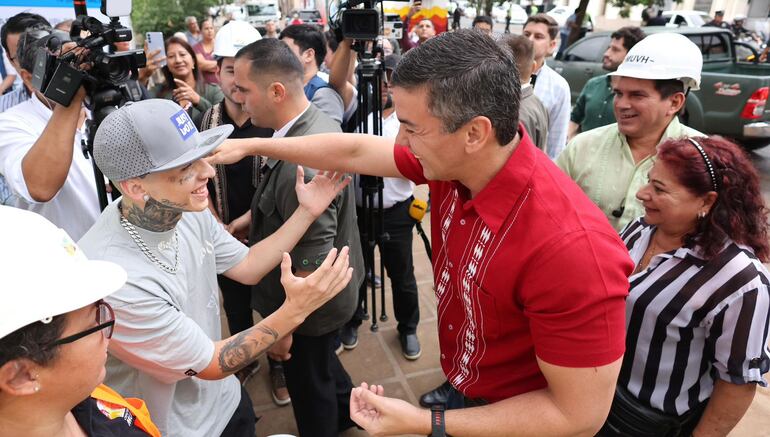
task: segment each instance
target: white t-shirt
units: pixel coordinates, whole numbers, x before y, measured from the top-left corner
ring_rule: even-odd
[[[90,259],[107,260],[121,265],[128,273],[128,280],[122,288],[105,299],[115,310],[116,322],[110,345],[105,383],[125,396],[142,398],[147,404],[154,422],[164,436],[191,437],[220,436],[236,409],[241,397],[240,385],[234,376],[212,381],[191,376],[207,368],[214,354],[214,342],[221,340],[221,327],[218,286],[216,276],[239,264],[247,255],[248,249],[225,231],[208,210],[196,213],[185,212],[175,229],[178,236],[178,271],[174,274],[167,273],[145,256],[119,222],[118,200],[108,206],[95,224],[78,243]],[[157,233],[137,228],[139,234],[152,253],[167,265],[173,266],[176,252],[175,230]]]
[[[100,212],[92,164],[82,153],[81,140],[86,135],[81,128],[76,131],[73,144],[73,156],[68,175],[61,189],[49,202],[41,203],[33,200],[28,190],[22,168],[22,161],[44,130],[52,115],[52,111],[47,107],[33,94],[30,99],[0,114],[0,172],[6,179],[6,183],[18,198],[14,206],[38,213],[66,231],[74,239],[79,239],[95,221]]]

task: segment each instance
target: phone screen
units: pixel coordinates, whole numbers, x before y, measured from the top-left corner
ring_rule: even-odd
[[[164,40],[162,32],[146,32],[146,40],[148,48],[148,54],[156,50],[160,50],[160,53],[154,58],[161,58],[164,59],[158,63],[159,67],[163,67],[167,64],[165,58],[166,56]]]

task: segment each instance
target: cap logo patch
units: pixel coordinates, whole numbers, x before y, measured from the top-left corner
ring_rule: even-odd
[[[184,110],[180,110],[180,111],[174,114],[170,119],[178,131],[181,137],[185,141],[198,131],[197,130],[193,122],[188,115]]]

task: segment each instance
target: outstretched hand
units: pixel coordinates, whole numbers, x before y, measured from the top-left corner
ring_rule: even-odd
[[[367,431],[371,436],[384,436],[420,433],[425,427],[430,428],[430,416],[428,411],[414,406],[400,399],[384,397],[384,390],[382,386],[376,385],[369,386],[365,381],[360,387],[353,388],[350,400],[350,416],[352,420]]]
[[[300,206],[314,217],[320,216],[341,191],[350,183],[351,178],[344,173],[331,171],[319,171],[310,182],[304,183],[304,168],[301,166],[297,166],[295,189]]]
[[[339,252],[335,247],[330,251],[321,265],[312,273],[308,276],[303,278],[295,276],[292,272],[292,262],[288,253],[284,253],[281,264],[281,282],[284,288],[286,299],[284,304],[289,306],[305,317],[317,309],[340,292],[350,281],[352,277],[352,269],[349,265],[349,249],[346,245]]]
[[[226,165],[238,162],[248,155],[246,148],[236,140],[228,139],[218,146],[212,154],[204,159],[211,165],[222,164]],[[250,141],[257,141],[257,139],[250,139]]]

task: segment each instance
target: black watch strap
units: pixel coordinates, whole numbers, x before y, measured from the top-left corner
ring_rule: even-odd
[[[432,428],[431,437],[446,437],[444,417],[445,407],[442,403],[438,405],[431,405],[431,424]]]

